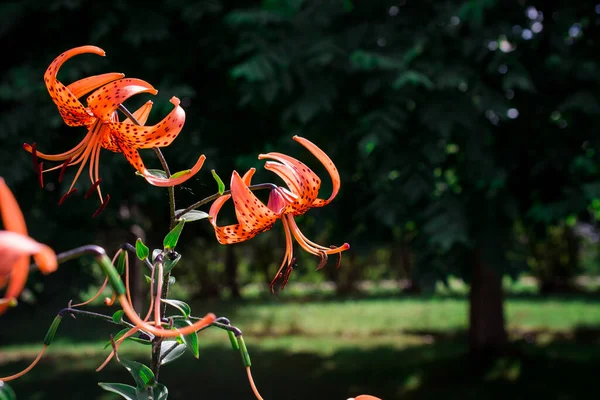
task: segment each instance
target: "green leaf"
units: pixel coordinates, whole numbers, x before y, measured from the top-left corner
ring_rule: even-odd
[[[187,212],[180,217],[180,219],[184,219],[186,222],[190,222],[204,219],[209,218],[209,214],[205,212],[196,210],[192,210]],[[176,215],[184,210],[177,210],[175,213]]]
[[[9,385],[2,381],[0,381],[0,400],[16,400],[16,395]]]
[[[163,261],[163,274],[165,275],[170,272],[173,268],[179,261],[181,259],[181,255],[177,254],[175,258],[171,259],[168,254],[167,256]]]
[[[151,340],[142,339],[138,337],[134,336],[130,336],[125,339],[126,340],[130,340],[141,344],[148,345],[152,344]],[[130,330],[130,328],[124,328],[115,335],[113,336],[113,340],[115,341],[119,340],[122,336]],[[111,342],[107,341],[104,346],[105,349],[111,346]]]
[[[122,310],[117,310],[112,316],[113,321],[117,324],[119,324],[123,320],[122,318],[124,314],[124,311]]]
[[[119,275],[123,274],[125,269],[126,259],[127,255],[127,251],[126,250],[122,250],[117,259],[117,261],[116,268]]]
[[[185,220],[181,219],[179,222],[165,237],[163,242],[164,248],[169,250],[175,248],[182,230],[185,223]]]
[[[136,241],[136,246],[135,244],[136,249],[136,253],[137,257],[141,260],[146,260],[144,259],[148,258],[149,252],[149,248],[144,244],[140,238],[139,237]]]
[[[149,169],[147,170],[149,174],[150,175],[151,175],[158,178],[162,178],[166,179],[168,178],[166,172],[162,170],[158,169]],[[136,171],[136,174],[142,176],[144,175]]]
[[[218,185],[218,192],[221,196],[224,193],[225,189],[225,185],[214,169],[210,171],[212,172],[211,173]]]
[[[162,302],[172,306],[173,307],[177,308],[185,318],[189,317],[191,313],[191,307],[186,303],[182,301],[173,299],[161,299]]]
[[[167,387],[159,383],[157,383],[152,386],[152,400],[167,400],[168,396],[168,391]],[[145,393],[146,397],[143,397],[138,394],[138,400],[147,400],[148,398],[147,393],[146,395]]]
[[[154,375],[150,368],[145,365],[138,362],[129,360],[125,360],[121,358],[120,363],[130,372],[136,383],[136,387],[140,389],[144,389],[150,386],[154,385],[155,381]]]
[[[191,170],[189,169],[185,169],[187,170],[184,170],[176,172],[173,174],[171,176],[172,179],[177,178],[181,176],[185,175],[191,172]]]
[[[402,62],[394,58],[375,53],[362,50],[356,50],[351,54],[350,59],[352,65],[355,69],[368,71],[375,70],[392,70],[397,69],[403,66]]]
[[[144,275],[146,282],[146,283],[150,283],[152,282],[152,278],[149,276],[145,274]]]
[[[161,343],[161,354],[165,354],[168,351],[166,355],[161,358],[160,364],[164,365],[180,357],[185,352],[187,347],[185,343],[179,343],[175,340],[166,340]]]
[[[433,89],[434,85],[432,81],[424,74],[420,72],[413,70],[409,70],[400,74],[396,80],[392,84],[393,89],[399,89],[409,84],[416,86],[423,86],[428,89]]]
[[[183,336],[180,336],[184,341],[187,347],[191,351],[195,358],[199,358],[199,344],[197,334],[196,332]],[[182,320],[174,319],[173,322],[174,327],[181,328],[188,326],[193,324],[188,320]]]
[[[137,395],[135,387],[126,384],[118,383],[105,383],[101,382],[97,384],[104,390],[118,394],[122,397],[128,400],[137,400]]]

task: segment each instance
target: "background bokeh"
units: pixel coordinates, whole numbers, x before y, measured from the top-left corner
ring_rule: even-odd
[[[213,310],[243,329],[254,362],[255,378],[265,398],[304,399],[342,399],[366,392],[388,399],[543,397],[568,400],[592,394],[594,366],[599,361],[598,220],[600,216],[600,142],[594,119],[600,117],[600,4],[594,1],[545,0],[327,1],[287,0],[240,1],[26,0],[0,4],[0,150],[0,171],[23,207],[31,236],[59,251],[94,242],[113,254],[121,244],[141,237],[151,247],[159,247],[168,228],[168,191],[147,185],[120,154],[102,150],[100,164],[103,191],[112,195],[109,205],[98,218],[90,218],[98,206],[98,198],[82,199],[90,184],[85,173],[76,185],[80,191],[58,206],[76,170],[72,167],[58,184],[58,171],[46,173],[42,190],[23,144],[35,142],[42,153],[60,153],[82,140],[85,130],[64,125],[41,79],[49,63],[64,50],[88,43],[104,48],[108,56],[80,55],[63,65],[58,78],[67,84],[85,76],[114,71],[151,82],[159,91],[158,96],[140,95],[125,104],[132,110],[153,96],[154,108],[149,123],[156,123],[171,109],[170,96],[179,96],[188,116],[182,133],[164,153],[173,172],[190,167],[201,153],[208,159],[200,173],[175,190],[179,209],[217,191],[209,170],[215,169],[227,184],[232,171],[257,167],[255,182],[283,183],[256,158],[261,152],[280,151],[304,161],[323,178],[322,198],[332,190],[326,171],[292,136],[305,136],[326,151],[335,162],[343,182],[335,202],[296,219],[303,232],[320,244],[352,244],[337,271],[333,262],[316,272],[317,260],[298,249],[298,264],[285,291],[271,295],[267,286],[279,266],[286,243],[280,225],[245,244],[219,246],[207,221],[186,224],[178,249],[184,256],[174,272],[177,282],[171,294],[189,301],[197,316]],[[113,399],[97,386],[98,381],[126,382],[131,378],[116,363],[100,373],[93,372],[109,351],[102,348],[115,328],[91,320],[69,320],[41,364],[25,377],[11,384],[22,399],[50,399],[63,390],[66,398]],[[53,315],[71,299],[87,298],[103,281],[91,258],[67,262],[52,276],[33,275],[18,307],[0,318],[0,376],[24,367],[35,354]],[[223,334],[206,332],[199,361],[187,356],[160,371],[172,398],[251,398],[242,367]],[[138,271],[134,294],[139,305],[145,300],[146,286]],[[144,362],[148,350],[131,343],[123,351]],[[151,150],[141,154],[148,167],[160,167]],[[228,204],[219,223],[234,221]]]

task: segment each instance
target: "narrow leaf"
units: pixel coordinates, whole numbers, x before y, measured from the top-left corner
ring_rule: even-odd
[[[225,189],[225,185],[221,179],[217,174],[215,170],[211,170],[211,173],[218,185],[218,192],[221,196],[224,193]]]
[[[136,241],[136,246],[135,244],[137,257],[141,260],[146,260],[144,259],[148,258],[149,252],[149,248],[144,244],[140,238],[139,237]]]
[[[191,307],[186,303],[182,301],[173,299],[161,299],[161,301],[178,309],[185,318],[189,317],[191,313]]]
[[[155,177],[167,179],[168,178],[166,172],[162,170],[158,169],[149,169],[147,170],[149,174]],[[145,176],[137,171],[136,170],[136,174],[141,176]]]
[[[0,381],[0,400],[16,400],[16,395],[9,385],[2,381]]]
[[[124,311],[122,310],[117,310],[112,316],[113,322],[116,322],[114,323],[119,324],[123,320],[122,318],[124,314]]]
[[[196,210],[191,210],[182,215],[180,218],[186,220],[186,222],[190,222],[205,219],[209,217],[209,214],[205,212]],[[182,213],[183,209],[175,211],[175,214]]]
[[[161,344],[161,354],[167,354],[161,357],[161,365],[164,365],[180,357],[185,352],[187,347],[185,343],[179,343],[174,340],[164,341]]]
[[[135,361],[121,359],[120,362],[130,373],[136,382],[136,387],[140,389],[144,389],[148,387],[153,385],[155,381],[154,375],[150,368],[145,365]]]
[[[195,331],[194,333],[183,336],[181,336],[189,350],[191,351],[195,358],[199,358],[199,344],[197,334]],[[180,328],[188,326],[193,324],[188,320],[174,320],[174,327]]]
[[[165,258],[163,262],[163,274],[165,275],[170,272],[173,268],[179,261],[181,259],[181,255],[180,254],[176,254],[175,258],[170,258],[170,256],[165,257]]]
[[[179,222],[165,237],[163,243],[165,249],[169,250],[175,248],[182,230],[185,223],[185,220],[181,219]]]
[[[137,400],[137,396],[136,391],[134,387],[126,384],[118,383],[105,383],[101,382],[97,384],[104,390],[118,394],[122,397],[128,400]]]

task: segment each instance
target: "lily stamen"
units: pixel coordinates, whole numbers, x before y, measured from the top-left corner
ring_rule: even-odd
[[[59,206],[62,205],[65,200],[71,195],[79,189],[75,188],[72,188],[66,193],[62,196],[58,203]]]
[[[94,191],[99,185],[101,183],[102,179],[99,179],[93,183],[84,196],[84,199],[87,199]]]
[[[58,181],[61,183],[64,177],[65,172],[70,163],[72,159],[72,157],[69,157],[69,158],[65,160],[61,167],[61,171],[60,172]]]
[[[94,218],[98,216],[106,207],[110,199],[110,195],[108,193],[100,206],[92,216],[92,218]]]

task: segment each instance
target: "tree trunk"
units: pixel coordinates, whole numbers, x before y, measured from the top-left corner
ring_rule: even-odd
[[[506,346],[508,342],[504,319],[503,302],[502,276],[499,271],[492,268],[482,259],[480,250],[474,250],[474,266],[469,299],[470,303],[469,324],[469,347],[472,355],[478,356],[495,355],[502,351]]]
[[[241,298],[240,290],[238,282],[238,264],[236,255],[234,247],[230,245],[226,247],[225,262],[225,268],[226,282],[231,291],[231,294],[234,299],[238,299]]]

